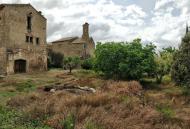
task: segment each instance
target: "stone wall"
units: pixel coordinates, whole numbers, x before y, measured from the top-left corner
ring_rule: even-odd
[[[26,6],[18,5],[16,6],[7,6],[4,8],[2,13],[4,13],[5,21],[5,25],[9,27],[9,29],[7,30],[3,30],[5,31],[3,32],[8,34],[8,38],[6,39],[8,42],[6,47],[10,47],[20,45],[36,45],[36,41],[35,40],[38,36],[40,40],[40,45],[42,45],[46,44],[46,19],[42,16],[41,16],[40,12],[38,12],[31,6]],[[31,12],[32,20],[32,28],[31,32],[28,32],[27,27],[27,15],[30,14]],[[33,44],[27,43],[26,42],[26,36],[32,36],[33,38]]]
[[[0,74],[6,74],[6,69],[7,67],[6,65],[7,61],[6,63],[7,59],[6,52],[6,48],[1,47],[0,50]]]
[[[14,72],[14,66],[15,60],[17,60],[21,59],[26,61],[26,72],[30,72],[31,74],[31,72],[42,71],[47,70],[47,52],[43,49],[30,48],[26,49],[22,49],[14,48],[16,49],[11,49],[11,51],[7,53],[7,74],[13,74]]]
[[[21,59],[26,60],[26,71],[29,72],[47,70],[47,61],[46,40],[46,20],[41,14],[41,13],[34,9],[31,5],[27,4],[18,4],[14,5],[5,5],[5,7],[0,9],[0,48],[3,47],[6,49],[0,49],[0,60],[1,58],[0,66],[3,70],[4,71],[8,74],[14,73],[14,64],[15,60]],[[32,18],[32,28],[30,32],[27,28],[27,17],[29,13]],[[27,42],[26,40],[26,36],[34,37],[33,38],[33,42]],[[38,45],[35,38],[39,38],[39,43]]]
[[[59,43],[54,43],[51,47],[51,49],[55,52],[62,53],[65,57],[72,56],[78,56],[80,57],[84,51],[83,46],[83,44],[76,44],[78,43],[74,44],[69,42],[57,42]]]

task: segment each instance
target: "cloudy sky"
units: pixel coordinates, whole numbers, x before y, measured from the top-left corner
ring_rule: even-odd
[[[168,46],[173,46],[177,47],[180,42],[182,36],[184,35],[185,31],[186,22],[190,23],[190,0],[0,0],[0,3],[31,3],[37,10],[41,10],[43,14],[48,20],[47,32],[48,36],[48,41],[52,41],[58,39],[62,37],[75,36],[81,36],[82,32],[82,24],[86,22],[90,23],[90,34],[96,42],[99,41],[130,41],[136,38],[141,38],[145,42],[152,42],[160,48]]]

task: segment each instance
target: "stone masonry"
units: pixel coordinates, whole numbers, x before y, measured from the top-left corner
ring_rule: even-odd
[[[14,73],[27,72],[42,71],[47,70],[47,61],[46,40],[46,18],[42,15],[40,11],[35,10],[30,4],[0,4],[0,74],[10,74]]]

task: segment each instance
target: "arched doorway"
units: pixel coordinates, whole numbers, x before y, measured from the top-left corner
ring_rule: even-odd
[[[15,60],[14,65],[14,72],[17,73],[25,73],[26,71],[26,60],[20,59],[19,60]]]

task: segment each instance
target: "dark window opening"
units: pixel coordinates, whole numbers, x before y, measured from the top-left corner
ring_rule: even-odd
[[[30,37],[28,36],[26,36],[26,42],[29,42]]]
[[[27,16],[27,28],[30,32],[32,28],[32,21],[31,23],[32,17],[31,16]]]
[[[36,44],[39,45],[40,43],[40,42],[39,38],[36,38]]]
[[[33,37],[30,37],[30,43],[33,43]]]

